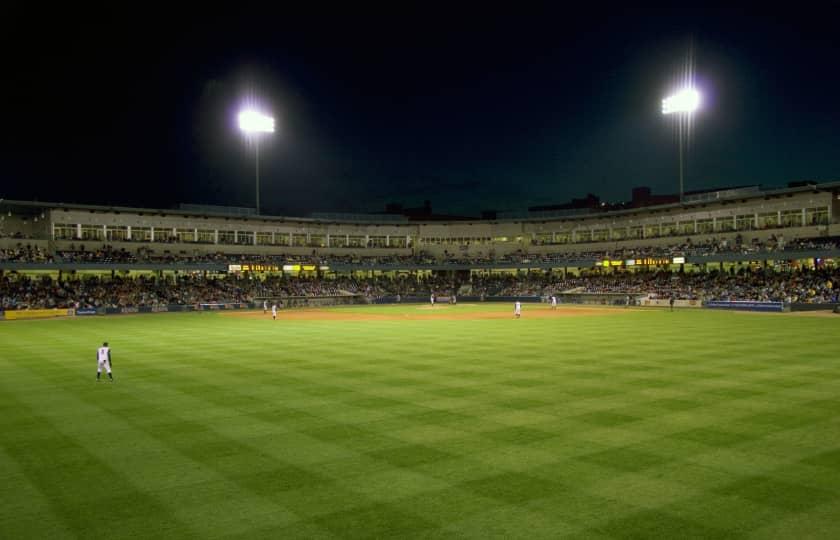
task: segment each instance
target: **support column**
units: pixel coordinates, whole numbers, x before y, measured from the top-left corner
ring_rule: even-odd
[[[129,226],[127,226],[127,234],[126,238],[127,240],[131,240],[132,238],[132,228],[129,224]]]

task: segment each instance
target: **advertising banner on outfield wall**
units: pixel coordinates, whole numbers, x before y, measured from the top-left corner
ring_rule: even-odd
[[[784,309],[784,304],[780,302],[743,301],[709,301],[704,304],[706,308],[756,311],[773,312],[782,312]]]
[[[80,308],[75,310],[75,315],[80,316],[90,316],[97,315],[97,309],[93,308]]]
[[[0,310],[0,320],[4,320],[5,316],[5,312],[2,310]]]
[[[67,316],[72,316],[74,310],[70,309],[33,309],[31,310],[10,310],[5,312],[5,319],[8,320],[36,319],[49,318]]]
[[[670,307],[670,300],[659,298],[655,299],[645,298],[641,300],[641,305],[645,306],[664,307]],[[699,300],[695,300],[675,299],[674,307],[685,308],[687,307],[692,308],[699,308],[703,306]]]

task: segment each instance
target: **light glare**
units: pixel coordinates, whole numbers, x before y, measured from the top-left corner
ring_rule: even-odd
[[[662,100],[662,114],[680,113],[679,112],[691,113],[699,108],[701,98],[699,92],[693,88],[687,88]]]
[[[242,131],[246,133],[273,133],[275,130],[275,122],[273,118],[253,110],[245,110],[238,115],[239,126]]]

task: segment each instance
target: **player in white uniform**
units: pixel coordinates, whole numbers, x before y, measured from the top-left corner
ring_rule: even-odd
[[[97,371],[97,383],[100,379],[101,373],[103,366],[106,371],[109,379],[113,383],[113,378],[112,374],[110,349],[107,342],[104,342],[102,347],[97,349],[97,362],[98,366]]]
[[[521,304],[520,300],[515,302],[514,310],[514,314],[517,319],[521,317]]]
[[[277,314],[277,306],[278,305],[274,304],[272,306],[272,316],[273,320],[276,320]]]
[[[264,314],[266,314],[268,309],[268,307],[267,300],[264,300],[263,304],[263,308]]]
[[[433,294],[431,294],[430,299],[431,305],[434,306],[435,302],[435,295]]]
[[[552,295],[550,298],[551,305],[551,309],[554,310],[556,309],[557,305],[557,300],[556,296]]]

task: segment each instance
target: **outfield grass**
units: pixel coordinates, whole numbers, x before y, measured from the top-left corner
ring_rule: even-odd
[[[293,321],[249,320],[214,313],[172,314],[0,323],[0,538],[227,538],[432,537],[463,538],[839,538],[840,522],[840,315],[835,319],[702,311],[635,311],[583,317],[528,318],[529,311],[547,308],[527,305],[522,320]],[[95,382],[95,348],[107,339],[112,345],[117,383]],[[441,306],[440,312],[511,308],[503,307]],[[418,306],[368,308],[383,313],[418,310]]]

